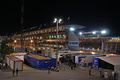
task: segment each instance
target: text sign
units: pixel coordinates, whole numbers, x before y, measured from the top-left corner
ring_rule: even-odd
[[[79,46],[79,41],[69,41],[69,46]]]

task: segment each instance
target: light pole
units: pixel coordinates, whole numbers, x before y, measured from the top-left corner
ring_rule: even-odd
[[[16,48],[15,50],[16,46],[17,40],[14,40],[14,52],[16,52]]]
[[[63,19],[59,19],[55,18],[54,21],[55,24],[56,22],[56,36],[57,40],[56,45],[56,67],[58,67],[58,22],[59,24],[62,20]]]
[[[21,52],[24,50],[22,49],[23,47],[23,32],[22,32],[24,25],[24,0],[22,0],[21,13],[21,24],[20,22],[21,26]]]

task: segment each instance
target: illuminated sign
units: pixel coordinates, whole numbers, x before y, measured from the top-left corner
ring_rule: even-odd
[[[79,46],[79,41],[69,41],[69,46]]]

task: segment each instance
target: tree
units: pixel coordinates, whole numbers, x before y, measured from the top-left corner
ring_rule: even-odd
[[[4,60],[5,58],[5,56],[10,54],[10,53],[14,52],[13,48],[8,46],[7,43],[9,41],[5,40],[3,42],[2,40],[1,47],[1,52],[0,50],[1,54],[1,56]]]

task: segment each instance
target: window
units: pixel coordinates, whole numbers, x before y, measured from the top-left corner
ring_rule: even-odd
[[[54,35],[54,38],[56,38],[56,35]]]
[[[40,39],[42,39],[42,36],[40,36]]]
[[[53,34],[52,37],[53,39]]]
[[[49,39],[51,39],[51,36],[49,36]]]

